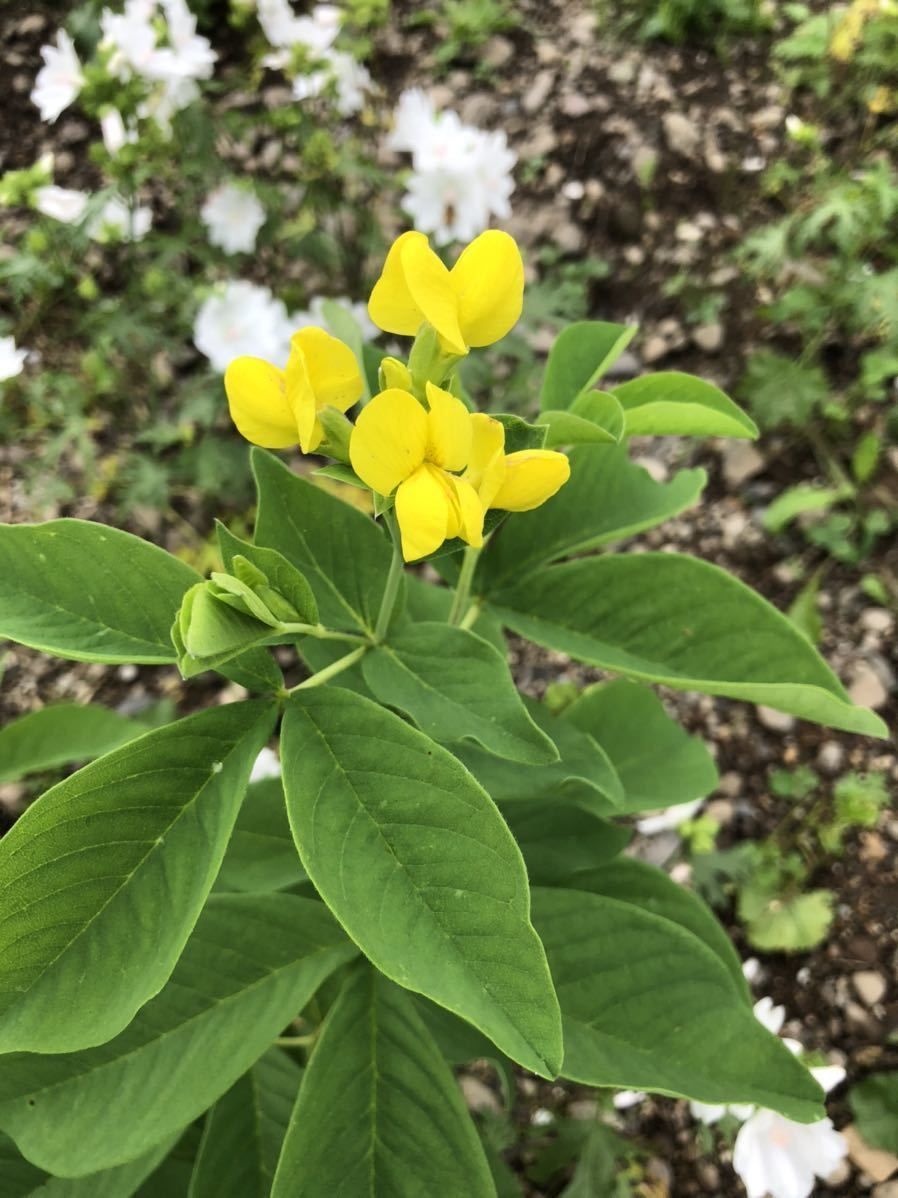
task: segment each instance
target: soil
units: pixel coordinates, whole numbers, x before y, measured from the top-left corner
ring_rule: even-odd
[[[550,244],[571,261],[592,255],[609,263],[608,277],[594,284],[593,317],[640,323],[641,333],[622,369],[685,369],[732,389],[751,350],[770,341],[787,354],[796,348],[788,336],[770,331],[757,314],[760,295],[739,273],[731,254],[749,228],[780,214],[757,186],[762,167],[790,153],[784,138],[785,116],[796,109],[772,72],[768,38],[733,39],[723,57],[711,48],[623,45],[597,35],[593,6],[574,0],[528,0],[515,6],[521,25],[490,39],[473,58],[438,78],[432,55],[444,30],[407,25],[418,4],[395,3],[390,25],[378,36],[372,72],[392,102],[407,85],[422,85],[472,123],[505,129],[521,164],[510,229],[525,247]],[[759,521],[765,505],[785,484],[820,477],[814,452],[799,436],[762,441],[756,461],[732,443],[639,442],[636,453],[659,479],[683,466],[701,465],[710,473],[705,502],[640,539],[648,547],[694,554],[727,568],[785,610],[813,571],[821,565],[822,651],[842,678],[877,695],[879,712],[892,727],[898,717],[895,619],[864,595],[857,572],[833,563],[795,534],[769,539]],[[823,863],[811,881],[836,892],[836,919],[825,945],[812,953],[765,955],[758,992],[787,1007],[787,1032],[848,1070],[849,1083],[873,1069],[898,1067],[898,815],[886,810],[877,828],[849,837],[843,857]],[[893,745],[764,715],[747,705],[665,691],[665,699],[684,725],[704,738],[717,757],[722,787],[710,802],[729,842],[764,836],[780,823],[792,804],[769,793],[769,767],[811,764],[829,783],[847,769],[884,771],[898,793],[898,766]],[[185,711],[222,699],[203,678],[184,686],[175,671],[59,662],[13,645],[5,654],[0,724],[44,703],[61,699],[94,700],[131,712],[165,695]],[[87,132],[78,118],[64,115],[54,127],[41,126],[28,97],[40,47],[59,23],[61,4],[15,3],[0,12],[0,46],[10,69],[3,72],[5,135],[0,133],[0,169],[25,166],[50,144],[57,150],[60,182],[76,186]],[[621,1126],[651,1153],[654,1198],[744,1194],[722,1150],[700,1154],[686,1103],[651,1098],[620,1115]],[[524,691],[538,695],[556,680],[589,681],[599,674],[517,642],[512,647],[516,678]],[[582,1111],[588,1092],[521,1079],[514,1118],[530,1125],[536,1111]],[[17,522],[30,518],[17,446],[0,446],[0,518]],[[818,1198],[866,1194],[873,1180],[852,1161],[836,1183],[818,1185]],[[887,986],[883,1000],[865,1006],[852,978],[864,970],[880,974]],[[866,572],[898,577],[898,547],[885,545],[863,566]],[[0,787],[0,813],[8,824],[26,797],[24,787]],[[63,513],[116,522],[102,506],[85,502]],[[829,1106],[836,1127],[851,1121],[841,1088]],[[834,147],[851,141],[850,117],[830,133]],[[165,544],[176,543],[182,529],[162,525],[156,533]],[[737,923],[729,929],[744,956],[754,955]],[[650,859],[676,845],[643,844]],[[884,484],[898,494],[895,461]],[[556,1187],[529,1187],[529,1195],[556,1195]],[[491,1084],[489,1071],[471,1071]],[[669,285],[683,276],[678,295]]]

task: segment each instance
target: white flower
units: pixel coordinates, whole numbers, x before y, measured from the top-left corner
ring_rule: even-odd
[[[316,296],[310,303],[308,310],[290,314],[290,321],[294,331],[300,328],[311,326],[328,328],[331,333],[336,335],[336,331],[330,327],[324,312],[324,305],[329,301],[348,309],[359,328],[365,340],[371,340],[378,336],[380,331],[372,322],[368,314],[367,305],[363,302],[352,302],[346,297],[328,297]]]
[[[137,205],[131,210],[124,200],[117,196],[111,196],[100,211],[88,224],[87,231],[91,238],[102,243],[114,240],[135,241],[142,239],[152,226],[152,210],[145,206]]]
[[[331,48],[339,32],[342,18],[341,10],[334,5],[318,4],[308,16],[296,16],[288,0],[258,0],[257,16],[267,39],[273,47],[289,49],[300,44],[312,54],[320,55]]]
[[[833,1128],[831,1120],[827,1118],[808,1124],[800,1124],[763,1108],[751,1116],[738,1132],[734,1148],[733,1165],[746,1187],[748,1198],[807,1198],[813,1191],[816,1177],[825,1178],[831,1175],[848,1151],[845,1138]],[[811,1069],[812,1076],[828,1091],[845,1079],[845,1071],[839,1067],[830,1066]]]
[[[263,206],[251,189],[232,183],[224,183],[215,189],[207,198],[201,210],[201,218],[208,231],[210,242],[229,253],[248,252],[253,250],[259,230],[265,222],[266,214]]]
[[[31,95],[32,101],[38,106],[42,120],[52,123],[74,101],[84,84],[81,66],[72,41],[64,30],[58,30],[55,45],[44,45],[40,52],[44,64],[37,75]]]
[[[23,371],[28,354],[26,350],[16,348],[15,341],[13,336],[0,337],[0,381],[4,381],[17,376]]]
[[[191,79],[171,79],[157,84],[146,101],[142,102],[138,109],[138,114],[141,118],[154,120],[163,134],[167,137],[171,135],[171,118],[177,112],[182,110],[199,97],[200,91],[195,81]]]
[[[183,80],[207,79],[211,76],[217,55],[206,38],[196,33],[196,19],[183,0],[161,0],[166,19],[169,45],[158,48],[149,63],[146,72],[148,78],[164,82]]]
[[[334,105],[339,115],[347,117],[363,108],[365,93],[371,84],[371,77],[366,68],[357,62],[351,54],[333,50],[327,52],[325,67],[305,75],[297,76],[293,84],[293,96],[300,101],[320,96],[333,82],[336,93]]]
[[[756,958],[752,957],[747,959],[743,962],[742,969],[743,974],[747,981],[752,984],[756,982],[760,979],[762,972],[762,967],[760,961]]]
[[[263,748],[258,755],[253,765],[249,780],[251,782],[280,777],[281,773],[280,762],[275,752],[269,748]]]
[[[194,344],[209,360],[216,371],[223,373],[233,358],[243,355],[255,356],[285,366],[289,353],[289,340],[293,329],[283,303],[274,297],[268,289],[247,281],[230,281],[204,301],[197,315],[194,326]]]
[[[674,830],[689,819],[698,810],[703,800],[699,799],[684,803],[678,804],[651,814],[637,821],[636,827],[642,835],[653,835],[663,831]]]
[[[38,188],[34,194],[36,209],[43,215],[64,223],[75,224],[82,220],[89,198],[88,194],[79,190],[65,188],[50,184]]]
[[[436,123],[437,114],[433,102],[421,88],[413,88],[405,91],[401,94],[393,115],[393,128],[386,141],[387,147],[393,150],[414,153],[417,148],[425,144]]]
[[[125,80],[135,74],[144,77],[156,53],[157,34],[153,22],[157,6],[155,0],[126,0],[123,13],[119,14],[107,9],[101,14],[100,21],[102,35],[101,47],[113,51],[109,64],[109,70],[116,77]]]
[[[102,135],[105,148],[110,155],[116,156],[125,145],[134,143],[138,139],[136,130],[127,128],[119,111],[114,108],[109,108],[103,115],[100,122]]]

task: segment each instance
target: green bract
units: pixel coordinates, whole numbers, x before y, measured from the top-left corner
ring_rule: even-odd
[[[651,683],[761,703],[821,723],[874,736],[885,733],[877,716],[857,708],[809,642],[771,605],[719,568],[678,554],[628,553],[611,547],[696,503],[705,477],[693,469],[658,484],[628,458],[629,433],[754,436],[754,424],[714,386],[680,374],[660,374],[601,391],[595,388],[632,330],[588,321],[566,330],[549,356],[537,426],[505,418],[506,452],[568,448],[571,480],[535,511],[491,511],[482,551],[449,541],[428,573],[404,573],[390,502],[372,519],[260,449],[252,451],[259,505],[252,542],[219,527],[220,567],[205,580],[176,558],[124,532],[74,520],[0,528],[0,635],[64,658],[218,672],[257,695],[174,720],[127,718],[96,706],[51,705],[0,730],[0,781],[89,761],[34,802],[0,843],[0,1168],[28,1194],[59,1177],[60,1193],[130,1195],[165,1159],[191,1171],[191,1195],[490,1198],[496,1191],[489,1159],[452,1078],[451,1066],[475,1057],[589,1085],[641,1088],[711,1103],[757,1103],[804,1122],[821,1117],[821,1091],[808,1072],[756,1018],[733,946],[704,903],[656,869],[625,857],[629,814],[704,798],[718,782],[711,754],[668,716]],[[505,630],[618,676],[585,690],[560,710],[519,695],[509,670]],[[279,727],[282,776],[250,782],[252,763]]]

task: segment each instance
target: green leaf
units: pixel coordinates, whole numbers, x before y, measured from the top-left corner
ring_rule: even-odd
[[[272,733],[276,711],[272,704],[255,701],[215,708],[151,732],[100,759],[52,788],[28,809],[0,842],[0,887],[5,915],[0,925],[0,1051],[66,1052],[97,1045],[117,1034],[168,979],[215,879],[256,755]]]
[[[531,884],[549,886],[576,886],[581,871],[590,871],[610,861],[625,848],[631,834],[629,830],[615,825],[580,807],[543,799],[510,802],[502,808],[503,813],[524,857]]]
[[[660,869],[632,858],[622,858],[602,864],[599,868],[580,873],[572,882],[563,884],[570,889],[574,888],[625,902],[682,927],[704,942],[717,956],[729,972],[736,992],[751,1006],[751,993],[742,970],[742,963],[727,934],[707,905],[693,892],[674,882]]]
[[[295,693],[288,706],[283,727],[282,758],[289,819],[304,867],[326,903],[377,968],[403,986],[423,994],[474,1023],[510,1057],[543,1076],[554,1076],[561,1053],[557,1010],[542,948],[529,921],[529,888],[521,854],[495,806],[454,757],[392,713],[349,691],[320,688]]]
[[[408,625],[390,633],[388,641],[371,650],[362,660],[362,673],[373,694],[381,703],[406,712],[423,732],[442,743],[469,738],[499,756],[526,763],[543,763],[559,759],[554,743],[531,721],[516,689],[505,660],[494,647],[470,631],[442,623],[424,622]]]
[[[707,381],[680,372],[668,371],[648,375],[622,384],[611,391],[624,408],[627,435],[667,435],[755,438],[760,434],[753,420],[717,387]]]
[[[194,1124],[187,1128],[171,1152],[135,1193],[134,1198],[189,1198],[189,1186],[200,1139],[200,1128]]]
[[[873,736],[886,736],[885,724],[872,712],[853,706],[841,683],[803,636],[768,602],[717,566],[677,554],[649,553],[592,558],[553,566],[523,578],[518,586],[495,596],[499,616],[512,630],[538,643],[614,673],[689,690],[755,702],[837,728]]]
[[[609,757],[623,786],[624,797],[617,810],[621,813],[673,806],[705,797],[717,787],[718,775],[714,759],[700,739],[688,735],[666,712],[660,699],[648,687],[622,679],[588,688],[562,715],[561,722],[569,722],[594,738]]]
[[[236,821],[215,886],[228,890],[256,893],[286,889],[305,879],[287,819],[283,787],[280,778],[269,778],[250,784]]]
[[[191,1122],[231,1087],[262,1054],[328,975],[352,957],[354,949],[319,902],[288,895],[219,895],[209,901],[167,985],[116,1038],[80,1053],[53,1055],[18,1053],[5,1056],[0,1074],[0,1124],[29,1160],[61,1176],[77,1176],[127,1161]],[[110,1136],[109,1113],[115,1111],[115,1134]]]
[[[408,574],[406,578],[407,594],[406,609],[398,625],[413,624],[428,621],[447,623],[453,600],[453,592],[448,587],[432,585],[414,574]],[[507,647],[501,623],[487,610],[482,610],[472,627],[472,631],[488,642],[507,660]]]
[[[326,1022],[305,1074],[272,1189],[272,1198],[321,1198],[325,1195],[388,1195],[392,1198],[420,1198],[424,1194],[448,1198],[494,1198],[495,1191],[480,1142],[453,1077],[407,994],[369,968],[356,970],[347,981]]]
[[[738,916],[746,925],[746,934],[751,945],[760,951],[769,952],[779,951],[790,952],[807,951],[820,945],[826,937],[833,920],[834,894],[823,888],[792,896],[780,894],[780,889],[749,883],[739,888]]]
[[[208,583],[198,583],[185,594],[176,625],[172,631],[172,639],[177,651],[182,675],[187,678],[205,670],[225,664],[271,636],[271,627],[221,601],[211,590]]]
[[[497,532],[482,556],[478,579],[487,593],[512,584],[543,563],[587,551],[636,534],[677,514],[695,503],[707,479],[703,470],[681,471],[667,484],[655,483],[646,471],[630,461],[625,446],[579,446],[570,452],[571,478],[553,498],[533,511],[511,515]]]
[[[218,543],[226,570],[231,573],[235,573],[235,558],[243,558],[250,562],[266,576],[268,585],[288,602],[296,613],[295,617],[289,617],[289,621],[313,624],[318,623],[318,610],[312,590],[303,574],[275,549],[251,544],[235,536],[220,522],[216,522]]]
[[[73,519],[60,519],[37,525],[0,525],[0,637],[68,659],[114,663],[170,663],[177,657],[169,635],[172,622],[185,592],[200,578],[194,570],[166,552],[130,534],[106,526]]]
[[[580,395],[569,409],[555,409],[542,412],[539,419],[549,428],[546,440],[547,447],[571,444],[588,443],[618,443],[623,436],[625,423],[623,410],[618,400],[610,393],[595,391],[587,391]]]
[[[617,900],[581,891],[534,889],[534,917],[546,945],[563,1012],[565,1046],[564,1077],[589,1085],[646,1090],[712,1103],[749,1102],[777,1110],[789,1118],[808,1123],[822,1117],[822,1090],[785,1045],[763,1027],[740,995],[726,966],[702,941],[670,921]]]
[[[216,668],[222,675],[255,693],[276,693],[284,687],[283,673],[269,651],[261,647],[256,647],[245,652]]]
[[[524,704],[532,719],[555,742],[561,761],[541,766],[530,766],[525,774],[513,763],[471,745],[453,745],[453,752],[467,767],[496,802],[507,803],[550,796],[560,802],[576,803],[600,813],[614,812],[624,799],[623,787],[608,756],[593,738],[570,723],[552,716],[544,704],[525,697]]]
[[[283,1051],[271,1049],[219,1099],[207,1117],[190,1185],[189,1198],[269,1198],[275,1171],[301,1079],[301,1070]]]
[[[133,1160],[110,1169],[75,1178],[55,1178],[25,1160],[17,1150],[13,1141],[0,1133],[0,1198],[130,1198],[145,1179],[155,1170],[172,1148],[178,1137],[170,1138]]]
[[[135,738],[146,730],[141,724],[97,704],[59,703],[47,706],[23,716],[0,729],[0,782],[13,781],[29,773],[50,769],[76,761],[91,760]]]
[[[848,1095],[848,1102],[854,1114],[858,1130],[866,1143],[875,1148],[898,1155],[898,1071],[872,1074],[853,1086]]]
[[[764,512],[762,523],[766,530],[775,534],[780,532],[790,523],[799,516],[811,512],[826,512],[833,506],[852,493],[850,489],[842,488],[825,488],[810,484],[798,484],[780,493]]]
[[[306,577],[317,602],[321,621],[329,627],[373,633],[392,557],[389,542],[375,523],[356,509],[295,474],[271,454],[253,448],[252,461],[259,494],[259,506],[254,539],[257,545],[276,549]]]
[[[636,333],[636,326],[625,326],[599,321],[581,321],[568,326],[558,336],[549,353],[540,396],[540,406],[543,411],[554,409],[569,409],[580,394],[593,388],[607,368],[614,362]]]

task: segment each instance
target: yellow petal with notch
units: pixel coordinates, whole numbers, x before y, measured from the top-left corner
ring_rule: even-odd
[[[504,480],[506,472],[504,448],[505,430],[501,422],[483,413],[475,413],[470,416],[472,431],[472,445],[468,468],[464,477],[476,490],[484,509],[489,509]]]
[[[403,556],[406,561],[413,561],[427,556],[438,548],[446,538],[449,527],[456,522],[452,510],[450,494],[437,469],[425,463],[417,469],[400,485],[396,495],[395,510],[400,530]]]
[[[285,384],[286,398],[292,412],[300,446],[304,453],[313,453],[323,438],[323,431],[317,419],[317,404],[309,373],[307,358],[301,346],[291,342],[291,350],[285,373]]]
[[[483,528],[485,512],[484,506],[476,491],[470,483],[447,473],[445,477],[455,492],[456,524],[452,534],[460,537],[473,547],[480,548],[483,544]]]
[[[362,409],[356,421],[350,440],[350,461],[357,475],[378,494],[388,495],[424,462],[428,432],[428,418],[423,406],[408,392],[398,389],[387,389],[376,396]]]
[[[536,508],[554,495],[570,477],[570,466],[567,456],[557,451],[533,449],[516,452],[505,457],[506,474],[501,486],[489,505],[493,508],[512,511],[527,511]]]
[[[311,326],[299,330],[291,339],[291,348],[294,353],[298,348],[305,354],[306,366],[315,398],[316,407],[333,406],[343,413],[361,398],[363,387],[359,364],[353,351],[344,343],[321,328]]]
[[[459,325],[458,300],[449,272],[438,256],[429,246],[425,238],[420,240],[409,240],[402,246],[401,253],[402,268],[407,287],[415,303],[425,319],[431,324],[439,335],[444,348],[454,354],[463,355],[468,351]]]
[[[375,325],[385,331],[401,335],[414,336],[424,320],[423,313],[413,297],[406,280],[403,256],[404,247],[416,242],[428,249],[427,239],[423,233],[412,231],[403,234],[395,240],[389,251],[380,276],[372,291],[368,305],[369,316]]]
[[[428,441],[426,453],[427,460],[450,471],[461,471],[469,462],[473,433],[469,411],[461,400],[427,380],[426,393],[429,406],[428,419]]]
[[[450,282],[457,298],[458,319],[461,335],[467,345],[477,347],[492,344],[506,335],[519,319],[523,305],[524,270],[520,252],[514,239],[504,231],[490,230],[478,236],[464,250],[450,272]]]
[[[267,448],[278,449],[296,445],[299,439],[296,421],[286,397],[284,372],[264,360],[251,357],[239,357],[230,363],[225,372],[224,382],[231,418],[243,437],[254,444]]]

